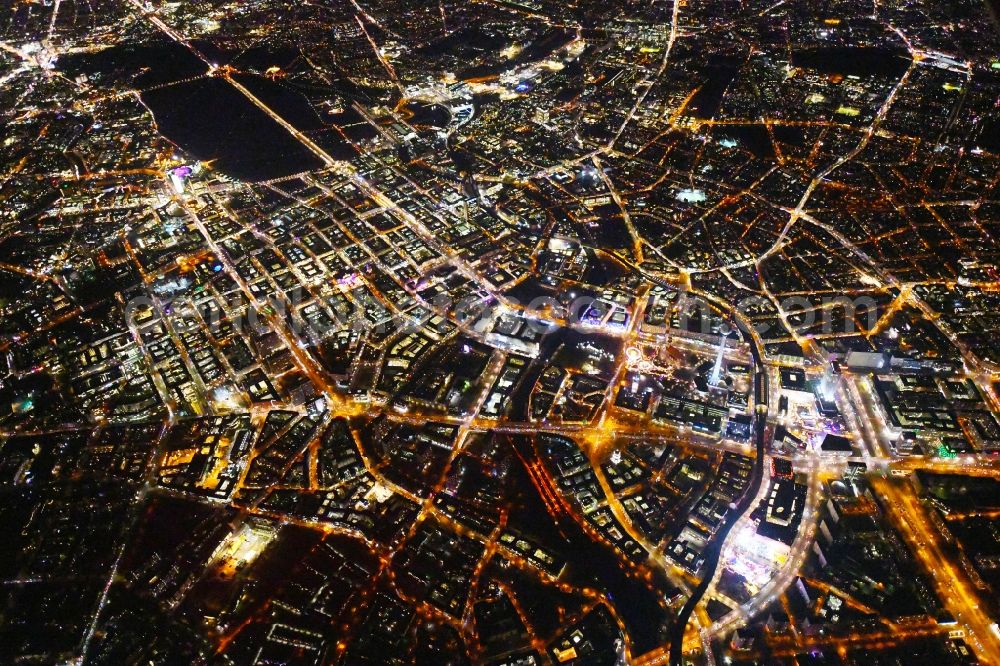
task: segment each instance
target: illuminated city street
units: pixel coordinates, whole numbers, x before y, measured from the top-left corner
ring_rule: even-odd
[[[552,2],[548,0],[260,0],[201,3],[152,0],[9,0],[0,6],[0,509],[6,544],[0,560],[0,663],[413,666],[1000,665],[1000,7],[992,0]]]

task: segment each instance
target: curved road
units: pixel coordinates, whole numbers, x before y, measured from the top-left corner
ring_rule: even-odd
[[[670,642],[670,665],[681,666],[683,659],[683,638],[686,627],[695,608],[704,595],[714,576],[721,554],[722,548],[732,528],[750,507],[762,484],[766,426],[768,409],[767,401],[768,391],[767,374],[756,341],[743,324],[736,321],[737,326],[749,344],[755,365],[754,385],[756,408],[754,424],[756,452],[756,456],[749,486],[738,503],[736,510],[730,512],[716,536],[705,550],[706,557],[702,579],[682,608],[671,631]]]

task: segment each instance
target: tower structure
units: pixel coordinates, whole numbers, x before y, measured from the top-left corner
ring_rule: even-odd
[[[721,335],[716,359],[709,378],[709,385],[713,387],[719,386],[722,381],[722,377],[724,358],[724,354],[726,347],[726,342],[728,335],[728,331],[723,331]]]

